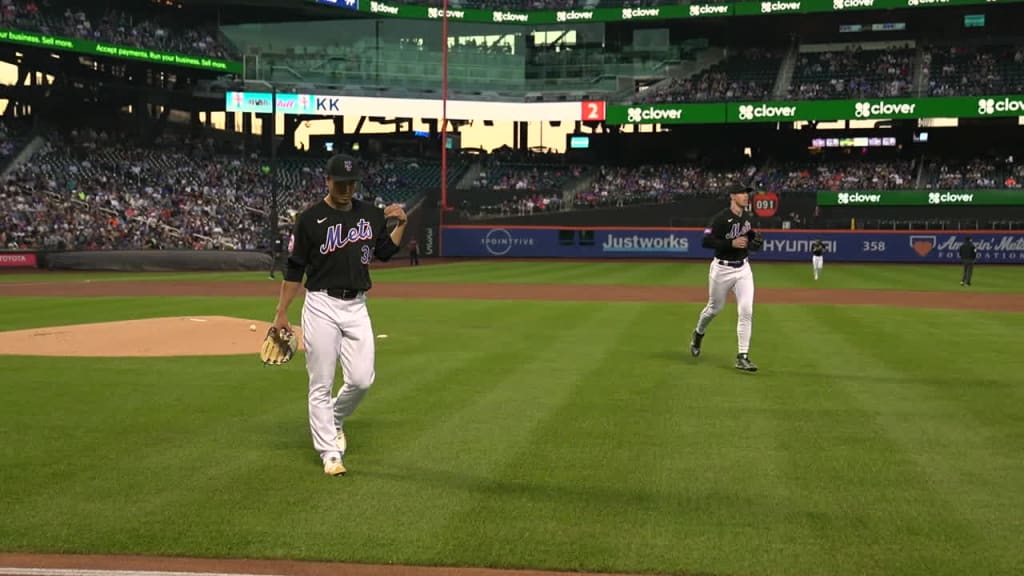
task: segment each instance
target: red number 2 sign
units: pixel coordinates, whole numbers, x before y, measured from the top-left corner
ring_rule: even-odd
[[[582,111],[582,121],[605,121],[606,102],[602,101],[581,101]]]

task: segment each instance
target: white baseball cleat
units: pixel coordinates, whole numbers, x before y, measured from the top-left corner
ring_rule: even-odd
[[[346,470],[340,458],[331,457],[324,461],[324,473],[331,476],[340,476],[345,474]]]

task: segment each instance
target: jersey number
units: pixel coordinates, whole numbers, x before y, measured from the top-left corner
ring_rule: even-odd
[[[361,248],[362,254],[361,259],[361,263],[365,264],[369,264],[371,259],[372,252],[370,246],[364,244]]]

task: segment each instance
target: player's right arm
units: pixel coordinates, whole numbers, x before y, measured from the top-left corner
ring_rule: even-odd
[[[279,299],[275,314],[274,326],[278,328],[286,328],[291,329],[288,319],[288,309],[297,294],[303,278],[308,260],[310,243],[302,225],[304,218],[300,215],[295,224],[292,237],[293,241],[289,249],[289,255],[286,269],[279,293]]]
[[[702,247],[714,250],[719,250],[728,247],[729,242],[725,237],[720,220],[716,214],[712,219],[704,231],[704,235],[702,241]]]

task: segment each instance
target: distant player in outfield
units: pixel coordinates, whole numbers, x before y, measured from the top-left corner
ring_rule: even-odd
[[[823,255],[827,249],[825,244],[820,239],[816,239],[811,246],[812,256],[812,265],[814,277],[816,281],[818,280],[823,266]]]
[[[959,250],[959,254],[963,267],[962,278],[960,284],[962,286],[970,286],[973,274],[973,269],[977,254],[976,247],[973,243],[971,237],[967,236],[964,241]]]

